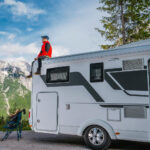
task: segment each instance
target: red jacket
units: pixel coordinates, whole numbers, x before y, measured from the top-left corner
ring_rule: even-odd
[[[45,43],[44,41],[40,52],[38,55],[38,59],[40,56],[47,56],[51,58],[52,56],[52,47],[49,41],[45,41]]]

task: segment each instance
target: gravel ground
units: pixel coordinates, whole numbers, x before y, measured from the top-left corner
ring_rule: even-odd
[[[77,137],[75,136],[57,135],[43,134],[39,133],[35,133],[31,131],[24,131],[22,134],[23,137],[22,138],[18,143],[17,139],[16,132],[12,133],[8,139],[6,141],[0,142],[0,150],[88,150],[83,141],[82,138]],[[129,142],[123,141],[119,141],[115,142],[112,142],[112,144],[109,150],[149,150],[150,148],[150,144],[146,143]],[[0,132],[0,139],[3,137],[4,133],[2,132]]]

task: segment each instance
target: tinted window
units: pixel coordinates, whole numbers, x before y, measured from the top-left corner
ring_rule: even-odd
[[[93,63],[95,64],[91,64],[90,67],[90,81],[93,82],[99,82],[103,81],[103,63]]]
[[[46,78],[47,83],[60,82],[65,82],[69,81],[69,67],[61,67],[57,68],[47,69],[47,73]]]

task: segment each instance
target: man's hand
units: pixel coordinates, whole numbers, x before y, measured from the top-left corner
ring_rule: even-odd
[[[38,59],[37,56],[34,60],[36,61]]]

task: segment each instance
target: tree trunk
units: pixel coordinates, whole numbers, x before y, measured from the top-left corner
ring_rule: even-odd
[[[123,10],[124,12],[124,8],[123,4],[124,6],[124,1],[122,0],[121,1],[120,5],[121,9],[121,16],[120,16],[122,27],[122,40],[123,42],[122,43],[123,45],[126,44],[125,31],[125,25],[124,14]]]

